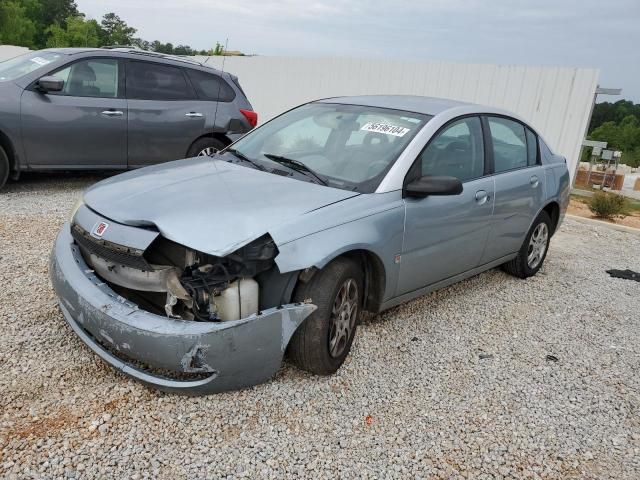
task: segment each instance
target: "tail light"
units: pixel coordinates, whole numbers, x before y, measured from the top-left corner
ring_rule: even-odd
[[[249,110],[240,109],[240,111],[247,120],[251,126],[252,127],[256,127],[258,120],[258,115],[256,112]]]

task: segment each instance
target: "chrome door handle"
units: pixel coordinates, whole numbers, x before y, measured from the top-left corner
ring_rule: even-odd
[[[103,114],[101,115],[110,116],[123,116],[123,111],[115,110],[106,110],[101,112]]]
[[[475,196],[476,202],[480,205],[484,204],[488,201],[490,200],[490,196],[487,192],[483,190],[480,190],[476,192]]]
[[[530,183],[534,188],[538,186],[539,182],[538,176],[534,175],[530,178]]]
[[[186,117],[194,118],[198,118],[203,117],[203,114],[198,112],[190,112],[185,114]]]

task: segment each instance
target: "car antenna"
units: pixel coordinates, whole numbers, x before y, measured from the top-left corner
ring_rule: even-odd
[[[222,51],[223,56],[221,72],[222,73],[221,77],[221,81],[219,82],[218,89],[216,105],[214,116],[213,128],[215,133],[217,114],[220,101],[220,95],[222,83],[224,80],[224,71],[226,58],[226,54],[228,43],[228,37],[225,41],[225,46],[223,52]]]

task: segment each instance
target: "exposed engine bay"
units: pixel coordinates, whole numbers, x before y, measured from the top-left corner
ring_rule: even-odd
[[[177,319],[209,322],[237,320],[258,313],[260,309],[260,286],[255,277],[269,276],[269,271],[277,270],[274,259],[278,252],[275,243],[268,235],[259,238],[223,258],[201,253],[159,236],[145,251],[135,250],[95,238],[78,225],[72,225],[72,234],[89,266],[119,294],[149,312]]]

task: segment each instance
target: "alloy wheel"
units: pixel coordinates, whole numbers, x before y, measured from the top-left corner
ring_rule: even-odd
[[[546,223],[539,223],[536,227],[530,239],[527,254],[527,263],[530,269],[534,269],[539,265],[543,258],[548,245],[549,232]]]
[[[330,319],[329,334],[329,351],[331,356],[335,358],[340,356],[344,351],[348,344],[355,326],[358,312],[358,286],[354,279],[348,278],[341,286],[335,298]]]

